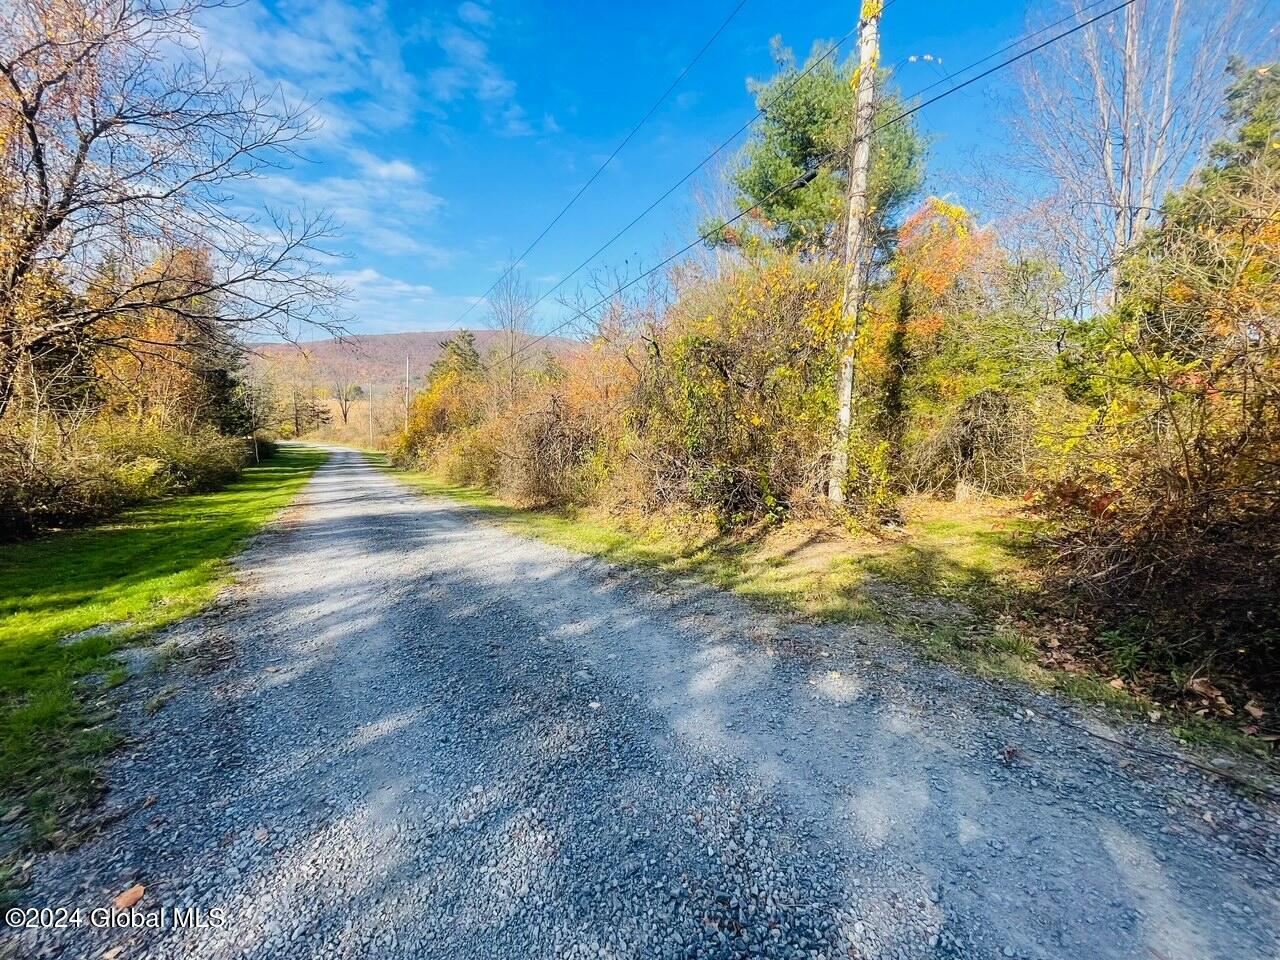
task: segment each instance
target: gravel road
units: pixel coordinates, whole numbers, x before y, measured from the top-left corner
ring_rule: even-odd
[[[350,452],[335,451],[288,514],[241,557],[242,581],[211,613],[174,631],[164,671],[144,671],[123,689],[172,695],[157,713],[130,708],[132,744],[112,765],[103,830],[82,846],[38,863],[23,905],[101,908],[135,882],[147,889],[131,918],[164,927],[8,932],[16,956],[215,958],[435,957],[564,958],[1019,958],[1197,960],[1280,958],[1280,836],[1275,808],[1250,802],[1209,776],[1106,743],[1100,721],[1046,697],[923,662],[878,628],[818,627],[762,615],[734,597],[695,585],[650,579],[497,529],[453,503],[419,496]],[[181,928],[172,908],[199,907],[210,926]],[[1154,733],[1120,731],[1155,746]]]

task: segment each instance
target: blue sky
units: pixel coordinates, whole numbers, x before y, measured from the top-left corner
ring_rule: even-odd
[[[738,0],[600,4],[499,1],[434,4],[250,0],[212,15],[204,24],[212,52],[230,69],[247,70],[282,87],[288,96],[315,102],[321,126],[302,160],[255,185],[271,204],[330,208],[343,225],[337,274],[352,291],[353,333],[443,328],[456,320],[576,191],[726,17]],[[802,56],[814,41],[835,39],[852,28],[859,2],[788,4],[750,0],[657,113],[528,259],[524,270],[537,292],[551,286],[755,112],[744,79],[772,74],[769,39],[777,33]],[[995,50],[1025,31],[1025,0],[990,0],[982,4],[918,0],[893,0],[883,21],[885,63],[928,54],[954,70]],[[932,137],[929,190],[960,193],[970,154],[999,134],[999,75],[926,109],[918,120]],[[697,212],[688,191],[681,191],[606,253],[602,264],[648,264],[693,238]],[[940,79],[937,66],[922,59],[901,66],[897,81],[907,94]],[[483,305],[464,324],[482,326]]]

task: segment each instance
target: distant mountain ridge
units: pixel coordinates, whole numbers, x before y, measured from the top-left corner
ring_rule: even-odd
[[[363,334],[297,343],[272,343],[255,346],[254,353],[269,362],[304,360],[322,370],[341,366],[349,373],[352,382],[384,384],[403,381],[406,357],[409,361],[411,379],[418,383],[441,351],[440,342],[458,334],[457,330],[424,331],[382,334]],[[565,356],[583,347],[581,343],[561,337],[548,337],[539,341],[528,350],[535,357],[547,352],[555,356]],[[482,359],[504,342],[501,331],[478,329],[471,331]]]

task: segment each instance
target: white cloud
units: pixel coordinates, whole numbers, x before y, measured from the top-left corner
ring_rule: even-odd
[[[474,26],[483,27],[490,26],[492,19],[492,14],[488,9],[477,3],[468,0],[459,6],[458,11],[459,18],[463,21]]]
[[[336,273],[334,277],[346,287],[350,295],[348,307],[358,321],[358,329],[363,332],[388,332],[443,328],[465,310],[471,297],[438,295],[430,285],[415,283],[387,275],[371,268]]]
[[[305,161],[249,181],[235,202],[248,206],[295,207],[330,211],[341,233],[342,258],[333,260],[333,268],[353,292],[352,310],[362,329],[409,329],[446,323],[469,305],[465,297],[439,295],[428,285],[385,276],[389,258],[401,258],[395,267],[411,274],[451,266],[459,252],[430,240],[445,200],[430,190],[430,166],[407,147],[426,138],[399,136],[436,124],[433,132],[447,138],[454,113],[478,112],[490,129],[505,136],[555,135],[560,129],[553,115],[524,108],[516,81],[506,73],[493,49],[498,24],[486,0],[452,0],[459,6],[417,19],[412,6],[391,8],[387,0],[246,0],[208,11],[201,18],[203,40],[211,55],[233,75],[249,73],[278,88],[287,104],[309,106],[315,119],[313,139],[304,147]]]
[[[366,252],[378,255],[418,255],[430,266],[445,266],[453,259],[453,252],[422,239],[424,227],[443,204],[443,199],[410,181],[389,178],[332,176],[311,180],[301,180],[286,174],[273,174],[255,182],[261,197],[270,204],[304,205],[311,209],[323,209],[331,212],[346,237]],[[370,158],[374,166],[384,164],[376,158]]]
[[[402,32],[391,20],[385,3],[354,4],[338,0],[286,0],[274,8],[256,0],[212,9],[202,22],[206,45],[222,62],[282,82],[292,89],[305,91],[306,102],[322,101],[328,124],[394,126],[409,120],[417,111],[419,92],[415,79],[405,65]],[[333,101],[340,97],[361,102],[358,118],[335,119],[340,109]]]
[[[280,83],[289,101],[316,105],[319,116],[318,133],[323,140],[344,141],[364,132],[393,129],[425,116],[446,117],[448,108],[474,101],[495,131],[512,136],[559,132],[554,120],[547,115],[539,126],[531,122],[517,98],[517,86],[494,59],[487,37],[493,25],[493,14],[485,5],[467,0],[457,8],[455,19],[440,23],[422,21],[407,27],[392,21],[386,0],[365,4],[342,0],[283,0],[275,7],[262,0],[250,0],[211,11],[201,20],[205,43],[221,62]],[[433,43],[437,64],[423,71],[406,66],[406,47]]]
[[[397,159],[385,160],[364,149],[355,149],[350,154],[365,175],[382,180],[388,180],[404,183],[417,182],[421,177],[420,172],[409,162]]]
[[[509,136],[527,136],[536,132],[524,108],[517,100],[517,86],[494,61],[488,44],[478,32],[489,24],[488,11],[473,4],[464,3],[459,9],[459,17],[474,29],[458,24],[447,25],[436,33],[436,43],[445,60],[444,64],[430,71],[427,77],[427,87],[440,103],[451,105],[471,99],[480,106],[488,123],[499,132]]]
[[[342,283],[355,293],[363,293],[379,296],[389,295],[426,297],[434,293],[434,289],[428,284],[417,284],[383,275],[375,269],[366,267],[358,270],[335,273],[335,279]]]

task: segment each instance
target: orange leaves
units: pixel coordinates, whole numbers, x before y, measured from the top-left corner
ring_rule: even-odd
[[[930,197],[905,221],[900,230],[898,250],[892,265],[898,294],[909,302],[909,317],[903,316],[908,332],[919,340],[929,341],[943,331],[950,298],[964,286],[974,284],[982,267],[996,252],[995,238],[988,230],[975,230],[971,217],[964,208],[935,197]]]
[[[118,895],[113,901],[112,905],[117,910],[126,910],[135,906],[142,898],[145,892],[145,886],[141,884],[135,884]]]

